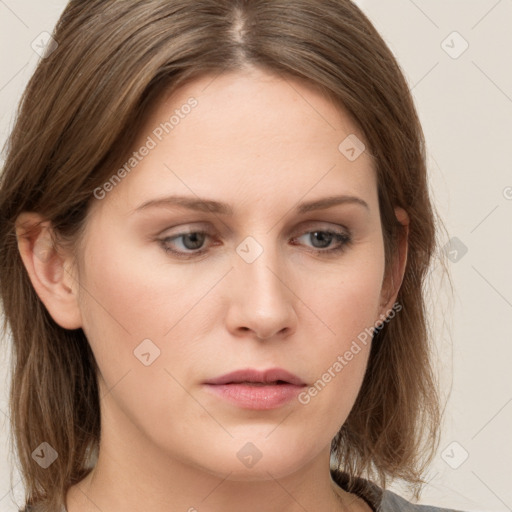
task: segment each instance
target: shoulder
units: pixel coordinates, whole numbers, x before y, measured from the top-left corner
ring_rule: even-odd
[[[374,512],[463,512],[452,509],[435,507],[423,505],[416,505],[411,503],[390,490],[384,490],[372,482],[363,478],[351,477],[347,474],[337,470],[331,469],[331,475],[334,481],[342,488],[346,491],[354,493],[366,501]]]
[[[441,508],[423,505],[417,505],[413,504],[396,494],[388,490],[387,490],[382,493],[382,498],[377,512],[461,512],[453,509]]]

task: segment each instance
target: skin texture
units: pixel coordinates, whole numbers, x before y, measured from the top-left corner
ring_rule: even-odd
[[[391,280],[384,280],[384,251],[375,172],[366,151],[351,162],[337,147],[351,133],[365,139],[351,119],[308,84],[249,68],[240,72],[207,76],[187,84],[162,100],[150,114],[133,150],[140,148],[150,135],[157,144],[118,185],[93,203],[77,260],[69,251],[48,252],[48,228],[19,240],[20,251],[36,291],[57,323],[66,328],[83,328],[99,365],[102,429],[99,461],[94,471],[67,493],[68,512],[108,511],[228,511],[371,510],[360,499],[334,486],[329,473],[329,444],[349,414],[362,382],[371,345],[361,345],[361,351],[305,406],[295,399],[275,409],[260,411],[239,408],[206,391],[202,382],[240,368],[285,368],[312,386],[363,331],[393,307],[406,262],[406,239],[402,240]],[[233,216],[167,205],[136,210],[142,203],[174,194],[229,203]],[[296,204],[341,194],[359,197],[368,207],[353,202],[298,215]],[[160,142],[153,131],[192,96],[199,102]],[[335,236],[330,244],[314,236],[315,231],[336,230],[352,237],[341,252],[324,252],[340,245]],[[145,338],[157,347],[161,354],[147,367],[133,353]],[[236,455],[248,443],[254,444],[262,458],[250,469]],[[209,233],[198,246],[178,234],[204,230]],[[19,217],[18,234],[40,217],[28,211]],[[166,237],[166,247],[189,254],[206,249],[204,254],[184,259],[165,251],[161,242]],[[252,254],[258,245],[263,252],[250,264],[241,257],[240,247]],[[407,215],[397,208],[397,217],[406,225]]]

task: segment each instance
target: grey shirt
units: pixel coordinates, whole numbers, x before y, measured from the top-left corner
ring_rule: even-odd
[[[339,485],[344,490],[355,494],[364,500],[374,512],[460,512],[453,509],[441,508],[422,505],[414,505],[391,491],[387,490],[383,490],[375,484],[367,480],[360,478],[353,478],[351,487],[349,489],[349,478],[347,474],[342,472],[336,471],[331,469],[331,476],[335,483]]]

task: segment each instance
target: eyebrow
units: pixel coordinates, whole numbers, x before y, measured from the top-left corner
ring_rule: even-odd
[[[190,210],[220,214],[229,216],[233,215],[233,210],[231,206],[225,203],[212,200],[187,196],[174,195],[146,201],[135,209],[134,212],[146,210],[149,208],[179,206]],[[331,196],[312,201],[300,203],[296,208],[297,214],[302,214],[313,211],[326,209],[335,206],[345,204],[355,204],[360,205],[370,210],[368,203],[359,197],[350,195],[339,195],[337,196]]]

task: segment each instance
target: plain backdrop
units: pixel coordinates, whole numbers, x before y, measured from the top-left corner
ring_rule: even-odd
[[[428,160],[433,200],[449,231],[440,248],[447,256],[455,293],[450,300],[449,288],[439,280],[435,266],[430,290],[431,314],[439,361],[438,365],[443,393],[447,400],[441,443],[420,502],[471,511],[512,511],[512,382],[510,368],[512,357],[510,326],[512,313],[512,125],[512,0],[360,0],[359,4],[378,29],[397,57],[410,85],[422,122],[428,146]],[[19,98],[39,58],[33,48],[43,32],[51,32],[66,3],[62,0],[0,0],[0,144],[4,143],[12,125]],[[19,476],[8,452],[8,340],[3,340],[0,355],[0,512],[15,512],[23,494]],[[392,488],[406,496],[405,489],[397,485]]]

